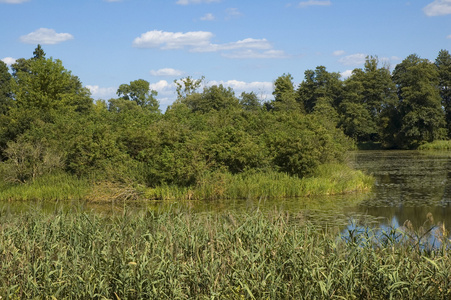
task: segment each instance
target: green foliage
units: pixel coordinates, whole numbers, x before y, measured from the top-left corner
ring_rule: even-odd
[[[338,238],[333,229],[322,230],[305,221],[303,215],[258,212],[250,214],[238,213],[203,214],[170,212],[158,213],[150,211],[134,214],[124,211],[122,215],[108,217],[75,211],[55,211],[47,214],[39,210],[16,214],[3,210],[0,215],[1,232],[0,247],[0,294],[6,299],[62,298],[85,299],[105,298],[114,299],[328,299],[447,299],[451,297],[449,240],[444,239],[441,247],[434,251],[422,251],[412,245],[416,240],[407,232],[391,229],[378,233],[369,228],[354,229]]]
[[[15,182],[24,183],[30,180],[34,180],[38,177],[56,170],[63,170],[63,163],[61,155],[51,149],[50,149],[38,141],[34,142],[27,141],[25,137],[20,137],[17,142],[11,141],[7,142],[7,147],[4,152],[7,159],[5,162],[1,163],[1,171],[4,182]]]
[[[139,80],[132,81],[128,84],[121,84],[116,92],[118,96],[125,100],[133,101],[137,105],[150,111],[155,112],[159,112],[159,104],[155,97],[157,96],[157,92],[153,90],[150,90],[150,83],[142,79],[137,79]]]
[[[309,70],[305,71],[305,77],[303,82],[299,86],[297,92],[297,99],[303,106],[307,113],[312,113],[319,99],[329,98],[333,108],[337,108],[342,98],[342,90],[343,88],[339,73],[329,73],[324,66],[319,66],[314,70]]]
[[[6,64],[2,61],[0,61],[0,115],[5,115],[12,104],[12,100],[11,79],[12,77],[8,71],[8,68]]]
[[[218,110],[238,108],[239,106],[239,101],[236,97],[234,91],[230,87],[226,88],[221,84],[219,85],[214,85],[210,87],[205,87],[203,93],[194,93],[187,96],[181,102],[185,104],[194,112],[206,113],[213,110]]]
[[[442,104],[445,112],[446,126],[448,132],[448,136],[451,136],[451,56],[448,50],[441,50],[438,55],[435,61],[435,64],[438,70],[439,78],[439,87]]]
[[[398,108],[401,114],[401,125],[397,134],[397,142],[399,147],[415,147],[424,142],[430,142],[436,139],[443,138],[446,134],[444,113],[441,106],[441,101],[439,89],[438,90],[439,76],[436,66],[432,63],[425,59],[421,59],[416,55],[410,55],[401,63],[397,65],[393,73],[393,78],[398,88],[398,93],[400,101]]]

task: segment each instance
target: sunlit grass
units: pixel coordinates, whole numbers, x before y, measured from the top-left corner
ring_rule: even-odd
[[[356,235],[351,232],[341,238],[335,231],[318,230],[298,216],[281,213],[228,213],[212,215],[173,212],[159,213],[147,211],[133,214],[124,213],[108,217],[81,213],[76,211],[47,213],[31,211],[16,215],[0,210],[0,294],[4,299],[61,298],[81,299],[297,299],[449,299],[451,295],[451,261],[449,241],[445,240],[441,247],[432,251],[424,251],[397,237],[400,231],[390,231],[376,239],[369,228]]]
[[[4,182],[0,182],[0,200],[18,200],[22,201],[31,200],[77,200],[85,198],[90,186],[88,179],[80,179],[75,176],[70,175],[66,173],[57,173],[55,174],[49,174],[38,178],[25,184],[17,184]]]
[[[435,141],[421,145],[418,148],[418,150],[451,150],[451,140],[435,140]]]

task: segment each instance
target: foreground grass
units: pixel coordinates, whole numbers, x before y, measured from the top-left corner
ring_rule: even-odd
[[[37,211],[15,215],[0,210],[0,296],[5,299],[55,298],[92,299],[337,299],[448,299],[451,295],[451,259],[448,241],[437,251],[425,251],[408,243],[399,243],[390,232],[376,240],[369,234],[342,238],[331,232],[319,231],[294,216],[278,213],[233,214],[209,215],[182,213],[163,213],[145,212],[138,214],[107,217],[74,212],[70,213],[58,212],[47,214]]]
[[[134,183],[117,183],[106,181],[93,183],[93,180],[83,179],[63,173],[46,175],[26,184],[0,184],[0,200],[87,200],[93,202],[127,201],[153,199],[206,199],[210,200],[217,199],[282,198],[321,195],[339,194],[369,190],[373,183],[373,179],[360,171],[354,170],[345,165],[321,165],[312,177],[299,178],[272,171],[266,172],[251,172],[234,175],[226,172],[206,173],[196,185],[189,187],[184,187],[165,185],[154,188],[147,188]]]

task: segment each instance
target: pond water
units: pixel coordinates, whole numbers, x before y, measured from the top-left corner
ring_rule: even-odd
[[[375,184],[371,192],[332,196],[286,199],[231,200],[221,201],[198,201],[156,202],[127,206],[128,211],[147,209],[165,210],[169,208],[184,211],[213,213],[229,211],[245,211],[250,212],[258,210],[265,211],[288,211],[299,215],[312,222],[324,226],[337,226],[348,230],[363,225],[375,225],[383,227],[399,227],[409,220],[414,228],[418,228],[424,224],[430,212],[436,224],[445,224],[446,228],[451,222],[451,152],[444,153],[412,151],[357,151],[349,154],[349,164],[375,177]],[[33,210],[38,208],[47,210],[60,209],[63,204],[63,209],[74,210],[86,210],[98,213],[119,213],[123,211],[124,204],[91,205],[76,203],[65,204],[51,203],[10,203],[1,203],[2,210],[21,211],[29,209]]]

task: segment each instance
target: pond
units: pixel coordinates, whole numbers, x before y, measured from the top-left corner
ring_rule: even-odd
[[[286,211],[297,214],[314,223],[323,226],[338,226],[342,228],[354,228],[355,224],[362,225],[376,225],[384,227],[399,227],[409,220],[414,228],[418,228],[424,224],[429,213],[433,216],[435,223],[451,224],[451,152],[444,153],[412,151],[356,151],[349,154],[348,162],[354,167],[374,176],[375,184],[371,192],[332,196],[286,199],[231,200],[217,201],[194,201],[156,202],[127,206],[128,211],[147,209],[165,210],[170,208],[184,211],[214,213],[228,211],[252,212],[257,210],[264,211]],[[75,203],[9,203],[2,203],[0,207],[4,210],[13,211],[33,210],[38,208],[50,211],[61,208],[69,210],[86,210],[98,213],[121,213],[125,205],[119,204],[96,205]]]

